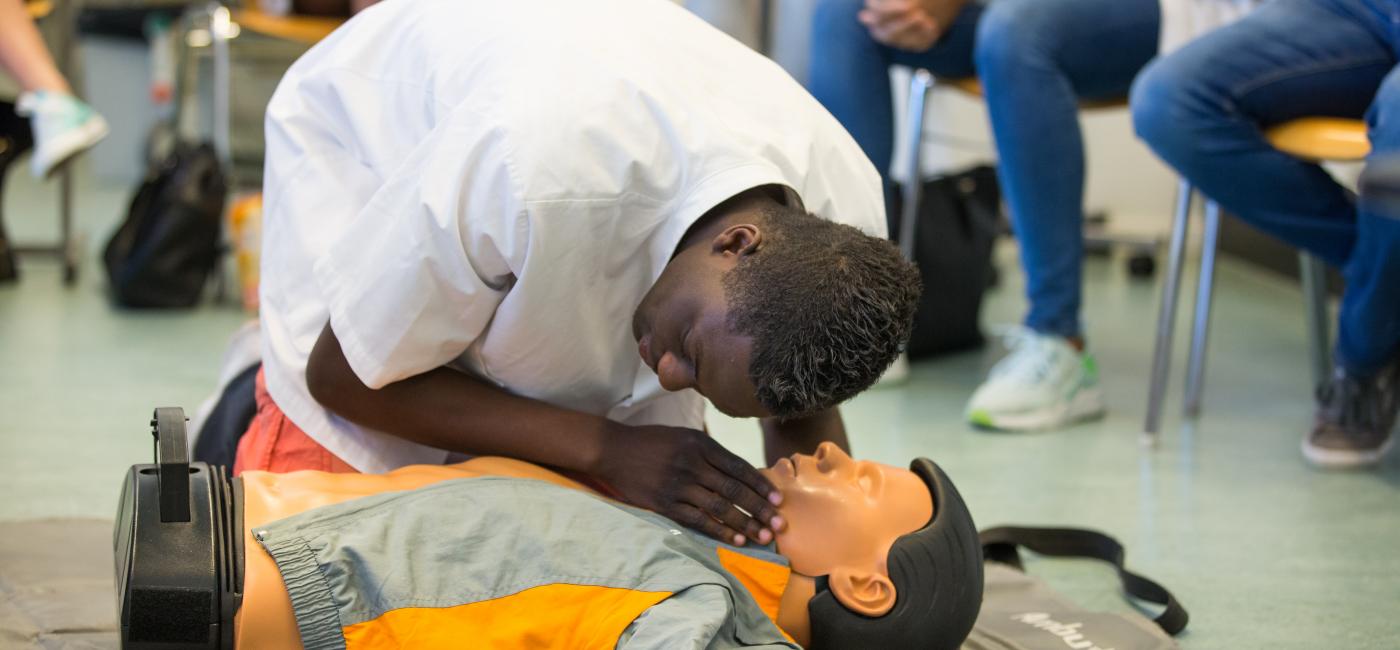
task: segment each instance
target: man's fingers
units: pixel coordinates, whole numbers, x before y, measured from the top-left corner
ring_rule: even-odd
[[[781,505],[781,495],[768,479],[754,467],[746,461],[711,439],[711,444],[707,446],[705,453],[706,460],[715,468],[724,474],[741,481],[760,497],[774,505]]]
[[[781,530],[781,520],[778,520],[773,495],[778,495],[777,491],[763,475],[745,461],[720,447],[712,456],[708,458],[715,471],[701,473],[698,478],[703,486],[747,512],[764,528],[768,528],[775,533]]]
[[[700,476],[701,485],[723,502],[724,510],[740,514],[746,520],[753,523],[746,529],[750,537],[762,543],[768,543],[774,534],[779,531],[776,509],[763,497],[738,480],[717,471]],[[731,526],[735,525],[732,521],[726,520]]]
[[[897,47],[906,46],[915,40],[921,29],[928,20],[927,16],[921,11],[911,11],[900,15],[895,19],[871,28],[873,36],[880,41]]]
[[[748,540],[766,543],[772,539],[772,531],[764,533],[765,527],[749,515],[735,507],[732,500],[716,493],[701,485],[695,485],[688,490],[685,501],[697,507],[710,517],[717,520],[730,529],[741,532]]]
[[[906,12],[912,9],[917,9],[922,8],[918,5],[916,0],[865,0],[863,10],[878,14],[890,14]]]
[[[698,508],[686,503],[681,502],[673,505],[670,513],[663,513],[684,526],[700,532],[715,539],[741,547],[747,541],[744,535],[714,519]]]

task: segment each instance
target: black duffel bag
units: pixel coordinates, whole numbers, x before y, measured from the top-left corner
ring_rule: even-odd
[[[119,306],[141,308],[165,308],[190,307],[196,304],[206,281],[220,260],[222,216],[228,189],[223,172],[213,147],[207,143],[180,144],[158,165],[149,171],[132,201],[126,218],[106,246],[103,256],[113,299]]]
[[[985,290],[996,282],[991,256],[995,238],[1002,229],[1001,198],[995,168],[984,165],[925,181],[920,189],[912,252],[923,282],[923,291],[915,317],[913,332],[907,349],[910,358],[915,359],[979,347],[985,341],[979,320]],[[902,197],[898,197],[891,215],[901,215]],[[896,236],[900,233],[897,221],[890,231]]]

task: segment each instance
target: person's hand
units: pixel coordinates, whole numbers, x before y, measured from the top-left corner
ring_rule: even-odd
[[[657,512],[683,525],[725,542],[740,546],[751,540],[766,545],[785,524],[777,514],[775,506],[781,502],[781,496],[766,478],[747,462],[730,452],[702,431],[677,427],[616,425],[597,474],[631,504]]]
[[[899,49],[918,52],[930,49],[944,33],[962,7],[963,0],[866,0],[864,8],[858,14],[858,19],[877,41]]]

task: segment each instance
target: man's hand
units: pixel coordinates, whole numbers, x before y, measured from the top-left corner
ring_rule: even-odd
[[[858,19],[878,42],[903,50],[918,52],[930,49],[948,28],[967,0],[866,0],[865,7],[858,15]]]
[[[743,546],[749,539],[766,545],[784,525],[775,508],[782,498],[768,480],[747,462],[730,452],[704,432],[692,429],[661,426],[632,427],[618,424],[612,433],[596,474],[616,490],[628,502],[653,511],[719,540]]]

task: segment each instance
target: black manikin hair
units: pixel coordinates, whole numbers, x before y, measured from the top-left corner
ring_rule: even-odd
[[[818,578],[818,592],[809,602],[812,650],[884,649],[957,650],[969,634],[981,608],[983,586],[983,559],[977,529],[967,508],[950,479],[938,466],[924,457],[912,461],[910,469],[924,481],[932,498],[935,513],[927,526],[898,538],[891,548],[887,562],[890,577],[895,586],[896,601],[892,609],[881,617],[869,617],[847,610],[826,587],[826,578]]]

